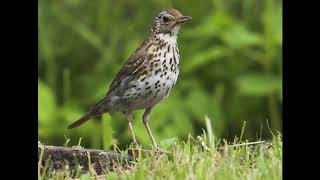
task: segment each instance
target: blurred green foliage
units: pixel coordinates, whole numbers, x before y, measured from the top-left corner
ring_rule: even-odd
[[[205,114],[212,120],[214,134],[219,137],[233,139],[235,135],[239,135],[244,121],[246,121],[246,129],[243,138],[254,139],[271,137],[266,123],[267,119],[272,130],[281,131],[282,117],[282,1],[274,0],[211,0],[193,1],[177,0],[173,1],[155,0],[150,1],[110,0],[39,0],[38,7],[39,36],[38,73],[38,92],[39,140],[44,143],[62,145],[70,137],[70,145],[76,145],[80,137],[84,137],[81,144],[88,147],[107,149],[115,139],[120,143],[120,147],[125,145],[131,141],[125,117],[119,112],[92,120],[77,129],[66,130],[67,125],[81,116],[93,104],[104,96],[110,83],[117,72],[127,59],[142,42],[146,35],[153,19],[160,10],[167,7],[175,7],[185,15],[193,16],[193,20],[183,25],[178,38],[181,58],[181,70],[178,83],[169,98],[156,106],[151,114],[150,124],[157,141],[173,138],[187,139],[189,133],[194,134],[201,134],[205,124]],[[134,128],[139,142],[146,145],[149,141],[147,134],[142,123],[142,111],[137,111],[134,115]]]

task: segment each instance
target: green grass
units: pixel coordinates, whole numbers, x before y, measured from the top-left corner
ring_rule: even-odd
[[[162,142],[162,148],[172,153],[163,153],[157,157],[151,153],[147,153],[145,157],[139,158],[130,169],[125,169],[118,166],[114,171],[110,171],[104,176],[100,176],[101,179],[282,179],[282,135],[274,136],[270,142],[260,141],[250,143],[244,141],[240,142],[239,138],[235,138],[234,143],[228,143],[224,141],[219,141],[215,144],[208,137],[210,136],[205,134],[194,138],[191,135],[186,142],[179,142],[172,140],[165,141],[166,143]],[[51,179],[70,179],[68,171],[55,173]],[[78,174],[77,176],[80,180],[95,178],[95,174],[92,169],[90,173],[84,174]],[[45,175],[39,174],[40,179],[48,179]]]

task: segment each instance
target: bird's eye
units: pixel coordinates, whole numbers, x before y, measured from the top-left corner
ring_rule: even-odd
[[[169,20],[170,19],[166,16],[162,16],[163,23],[164,22],[168,22]]]

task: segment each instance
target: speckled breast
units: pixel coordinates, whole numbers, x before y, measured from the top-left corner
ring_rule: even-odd
[[[123,102],[128,108],[132,110],[139,109],[143,109],[152,106],[168,96],[170,92],[175,85],[177,81],[179,73],[179,51],[176,42],[170,43],[170,41],[161,47],[163,48],[151,47],[149,52],[153,57],[149,62],[148,60],[147,68],[143,70],[140,77],[130,82],[129,87],[124,93],[121,98]]]

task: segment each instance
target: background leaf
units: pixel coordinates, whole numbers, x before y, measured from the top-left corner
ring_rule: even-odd
[[[238,78],[236,84],[237,82],[238,88],[239,86],[240,93],[247,95],[258,96],[265,96],[276,93],[282,91],[282,84],[281,77],[267,75],[257,74],[248,74],[250,75],[245,75]]]

